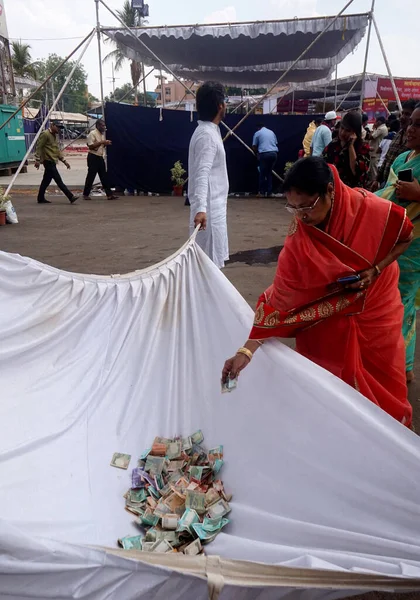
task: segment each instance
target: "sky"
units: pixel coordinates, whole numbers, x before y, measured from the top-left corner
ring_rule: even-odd
[[[10,39],[19,39],[31,45],[32,59],[45,58],[50,52],[66,56],[96,24],[94,0],[4,0],[4,4]],[[193,0],[146,0],[150,7],[149,25],[163,25],[263,20],[330,15],[336,14],[346,4],[345,0],[265,0],[258,2],[254,0],[214,0],[210,3]],[[419,18],[419,0],[399,0],[395,3],[388,0],[376,0],[375,14],[393,75],[405,77],[419,77],[420,38],[416,24]],[[100,93],[99,72],[96,38],[84,56],[83,63],[88,75],[89,92],[98,97]],[[366,40],[366,35],[359,47],[338,66],[338,77],[362,72]],[[386,68],[373,30],[367,71],[386,74]],[[353,4],[347,9],[347,13],[369,12],[372,0],[353,0]],[[100,4],[100,19],[102,25],[117,26],[116,19]],[[131,81],[128,65],[115,74],[117,87]],[[105,95],[112,91],[112,78],[111,64],[105,64],[104,69]],[[124,0],[106,0],[109,7],[115,10],[122,6]],[[157,83],[154,74],[148,78],[148,89],[153,90]],[[113,48],[106,43],[102,49],[105,54]]]

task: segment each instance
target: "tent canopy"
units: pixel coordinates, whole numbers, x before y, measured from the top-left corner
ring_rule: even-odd
[[[167,26],[144,28],[132,28],[132,32],[179,77],[200,81],[208,79],[216,79],[226,84],[253,86],[268,85],[277,80],[292,64],[334,17],[320,17],[303,19],[210,25]],[[315,81],[329,77],[335,66],[354,50],[363,37],[368,21],[368,14],[354,14],[340,17],[288,75],[288,81],[297,82]],[[102,28],[103,32],[118,44],[125,55],[131,59],[143,61],[148,65],[160,68],[161,64],[124,28]]]

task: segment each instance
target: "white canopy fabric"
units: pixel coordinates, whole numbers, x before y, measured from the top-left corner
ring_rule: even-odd
[[[177,76],[196,81],[211,79],[234,85],[260,86],[274,83],[334,17],[320,17],[316,18],[215,25],[198,25],[133,28],[132,32],[148,46]],[[368,20],[367,14],[341,16],[287,76],[289,82],[315,81],[329,77],[334,67],[354,50],[364,35]],[[134,60],[142,60],[148,65],[160,68],[160,63],[124,28],[104,28],[103,32],[117,43],[125,55]]]
[[[68,273],[16,255],[0,253],[0,308],[3,318],[0,351],[0,587],[2,600],[68,599],[181,600],[281,600],[331,600],[361,589],[420,588],[420,439],[337,378],[276,341],[268,342],[241,376],[238,389],[227,396],[220,393],[220,372],[225,359],[245,341],[254,316],[247,303],[191,239],[177,254],[157,266],[125,276],[104,277]],[[208,447],[224,444],[226,464],[221,472],[227,489],[233,493],[231,522],[208,548],[209,558],[149,555],[141,562],[116,548],[117,537],[139,533],[131,515],[125,511],[123,495],[131,483],[130,473],[109,466],[114,451],[132,454],[132,465],[156,435],[186,434],[202,428]]]

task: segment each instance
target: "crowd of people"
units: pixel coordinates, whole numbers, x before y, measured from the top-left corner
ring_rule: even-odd
[[[407,385],[413,378],[417,298],[420,288],[420,104],[405,102],[399,119],[377,119],[371,131],[363,115],[356,111],[347,113],[336,128],[337,114],[329,112],[322,121],[311,124],[304,139],[305,157],[297,161],[287,173],[283,186],[287,209],[293,217],[283,250],[280,254],[274,282],[259,298],[249,339],[223,366],[222,381],[236,377],[248,366],[259,347],[270,337],[295,337],[297,351],[342,379],[404,425],[411,426],[412,409],[407,397]],[[191,208],[191,231],[199,227],[197,242],[220,269],[228,258],[227,211],[228,179],[225,153],[219,126],[226,112],[224,89],[219,83],[207,82],[197,92],[197,107],[200,121],[190,143],[189,166],[189,197]],[[278,140],[261,126],[254,139],[254,149],[258,154],[273,153]],[[265,187],[267,170],[273,166],[273,156],[267,158],[267,165],[263,173]]]
[[[338,122],[334,111],[311,123],[303,141],[304,155],[287,173],[283,186],[287,209],[293,216],[288,236],[280,256],[274,282],[260,297],[255,314],[254,325],[246,342],[223,368],[222,379],[237,377],[268,337],[296,337],[296,350],[342,379],[403,424],[411,426],[412,410],[407,398],[407,383],[412,382],[416,339],[416,312],[420,302],[420,103],[406,101],[400,116],[378,117],[372,129],[359,111],[350,111]],[[229,257],[227,211],[229,184],[225,150],[219,126],[226,113],[225,90],[219,82],[206,82],[197,91],[198,125],[190,142],[188,171],[191,233],[198,227],[197,242],[220,269]],[[56,125],[52,125],[41,136],[37,147],[36,168],[42,163],[45,170],[38,197],[39,204],[46,203],[45,191],[53,178],[72,204],[77,199],[62,182],[56,166],[60,160],[69,168],[58,146]],[[104,121],[99,120],[88,139],[88,172],[83,196],[88,200],[94,179],[98,173],[109,200],[115,198],[108,184],[104,153],[107,144]],[[260,124],[253,140],[253,149],[258,159],[261,195],[270,195],[272,190],[271,173],[277,159],[278,141],[274,132]]]

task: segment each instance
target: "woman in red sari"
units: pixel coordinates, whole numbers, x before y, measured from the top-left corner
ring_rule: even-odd
[[[249,339],[236,355],[225,362],[222,379],[234,378],[248,365],[258,347],[269,337],[296,337],[296,348],[298,352],[342,379],[403,424],[411,425],[412,410],[407,398],[405,370],[405,351],[402,330],[403,308],[398,288],[399,269],[396,260],[408,247],[412,238],[412,225],[402,208],[361,189],[351,189],[342,183],[334,166],[328,166],[321,158],[311,157],[299,161],[289,170],[283,187],[287,200],[286,207],[294,216],[284,248],[280,254],[274,282],[259,299]],[[360,280],[350,283],[338,283],[339,278],[360,275]]]

